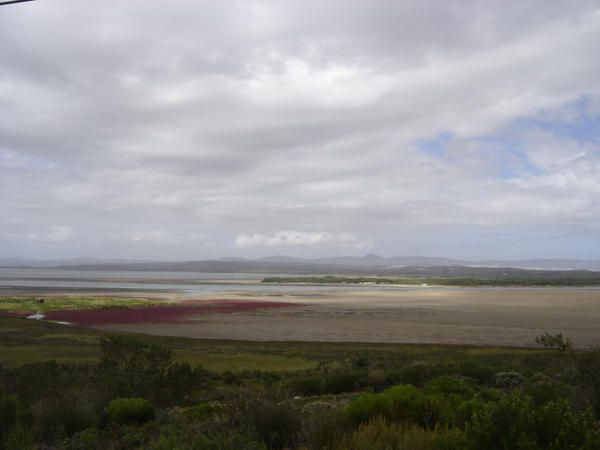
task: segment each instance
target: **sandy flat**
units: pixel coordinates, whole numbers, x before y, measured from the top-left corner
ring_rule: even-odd
[[[535,336],[547,331],[570,337],[578,348],[600,344],[600,288],[544,288],[522,289],[484,288],[480,289],[440,288],[414,288],[387,290],[350,288],[346,291],[277,295],[243,293],[215,296],[209,298],[289,301],[297,305],[279,309],[259,310],[223,314],[219,313],[200,315],[179,323],[123,324],[105,325],[101,328],[158,335],[204,338],[269,341],[274,340],[423,343],[443,343],[521,346],[533,346]]]

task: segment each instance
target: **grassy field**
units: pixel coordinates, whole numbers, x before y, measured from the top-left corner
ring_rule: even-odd
[[[0,364],[9,367],[16,367],[27,363],[54,360],[60,363],[76,363],[97,362],[99,355],[98,337],[108,333],[91,329],[18,318],[0,317]],[[302,351],[296,352],[280,345],[257,344],[231,341],[206,341],[182,338],[136,336],[144,342],[166,346],[174,350],[177,358],[194,364],[200,364],[209,370],[218,371],[268,370],[275,371],[305,370],[316,367],[318,362],[314,359],[302,356]]]
[[[291,342],[266,342],[210,340],[170,337],[135,335],[140,341],[172,348],[179,360],[201,365],[209,370],[220,372],[226,371],[265,370],[277,372],[309,370],[319,367],[336,368],[362,358],[371,360],[371,365],[385,367],[415,362],[428,362],[447,365],[464,358],[481,361],[491,358],[507,370],[514,367],[544,367],[548,362],[546,352],[534,349],[437,345]],[[6,367],[16,367],[27,363],[54,360],[61,363],[96,363],[99,355],[98,338],[109,333],[97,330],[19,318],[0,317],[0,363]]]
[[[39,297],[0,297],[0,313],[5,313],[10,312],[15,313],[32,314],[38,312],[45,312],[57,310],[72,309],[96,309],[116,307],[137,307],[154,305],[162,302],[141,298],[113,297],[85,296],[74,296],[59,296],[43,297],[43,304],[38,301]]]

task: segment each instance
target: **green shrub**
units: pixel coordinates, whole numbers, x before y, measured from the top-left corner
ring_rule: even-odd
[[[484,361],[474,358],[469,358],[456,362],[453,366],[453,371],[458,374],[475,380],[481,384],[485,384],[489,383],[493,380],[494,374],[498,371],[496,367],[488,361]]]
[[[130,337],[120,336],[105,336],[100,338],[101,359],[97,369],[99,378],[111,396],[122,397],[140,397],[147,398],[160,405],[170,404],[175,400],[181,400],[206,381],[206,372],[200,368],[193,368],[187,363],[174,362],[173,350],[155,345],[150,345]]]
[[[184,409],[183,412],[183,416],[187,419],[193,421],[203,421],[211,418],[219,414],[223,413],[224,409],[223,405],[219,402],[211,402],[207,403],[204,403]]]
[[[383,393],[390,401],[390,408],[392,417],[397,420],[415,423],[422,423],[425,412],[425,407],[423,395],[418,389],[411,385],[398,385],[386,389]]]
[[[285,401],[281,402],[277,402],[273,400],[255,399],[247,404],[243,413],[243,419],[250,428],[254,430],[259,438],[267,445],[269,449],[280,449],[294,445],[301,430],[301,421],[299,412],[289,403]]]
[[[287,384],[288,388],[292,393],[296,395],[307,396],[312,396],[321,394],[323,390],[323,382],[321,377],[317,376],[308,376],[294,379]]]
[[[524,384],[525,378],[519,373],[515,371],[507,371],[505,372],[499,372],[494,375],[494,384],[497,388],[510,390],[520,388]]]
[[[0,448],[3,448],[5,450],[28,450],[33,449],[33,441],[32,434],[29,429],[26,429],[24,425],[18,422],[10,431],[7,435],[4,441],[4,445],[2,447],[2,443],[0,440]]]
[[[383,370],[378,369],[376,370],[369,370],[367,377],[367,385],[372,388],[376,393],[386,386],[386,378],[385,374]]]
[[[356,391],[361,386],[361,382],[365,377],[365,371],[339,371],[327,375],[324,380],[323,385],[323,393],[336,394]]]
[[[403,367],[395,373],[398,382],[405,384],[411,384],[417,387],[421,387],[428,381],[438,376],[442,375],[442,370],[438,367],[429,363],[419,362]]]
[[[92,428],[88,428],[82,431],[79,435],[79,448],[82,450],[94,450],[98,448],[99,442],[99,432],[97,428],[93,427]]]
[[[390,417],[391,413],[391,403],[389,398],[383,394],[378,394],[366,393],[360,395],[355,399],[346,407],[345,414],[347,421],[351,424],[357,425],[366,422],[375,417]]]
[[[600,428],[598,424],[590,410],[582,411],[575,411],[566,401],[548,402],[544,407],[536,409],[536,415],[535,413],[538,444],[539,449],[555,450],[572,449],[585,450],[600,449]]]
[[[531,397],[536,405],[539,406],[543,405],[551,401],[556,401],[569,398],[572,396],[573,390],[571,387],[563,383],[558,382],[542,374],[537,374],[526,382],[523,389],[524,394]]]
[[[452,428],[448,429],[437,429],[435,444],[432,449],[439,450],[465,450],[469,449],[469,442],[463,430],[458,428]]]
[[[576,411],[566,402],[551,402],[540,408],[535,408],[532,399],[518,394],[514,393],[506,396],[496,403],[489,403],[479,412],[474,415],[471,423],[466,426],[467,435],[473,449],[506,450],[562,450],[566,449],[591,450],[600,448],[600,428],[590,411]]]
[[[374,417],[368,422],[360,425],[358,429],[338,445],[336,449],[343,450],[429,450],[434,448],[436,437],[435,432],[426,430],[416,426],[390,422],[382,417]]]
[[[113,422],[120,424],[129,424],[144,423],[153,420],[155,417],[155,408],[148,400],[141,398],[118,398],[111,401],[107,407],[106,411],[109,419]]]
[[[423,388],[423,393],[430,395],[441,395],[446,397],[453,393],[464,399],[469,399],[473,397],[475,393],[475,389],[473,387],[473,382],[464,378],[460,378],[455,376],[445,375],[426,382]]]
[[[485,406],[485,402],[478,397],[473,398],[468,400],[463,401],[455,407],[451,423],[451,425],[456,426],[463,428],[467,422],[471,421],[472,417],[477,413]]]
[[[233,430],[226,432],[199,434],[194,430],[184,429],[173,429],[169,428],[161,431],[160,435],[152,444],[147,447],[151,450],[266,450],[267,448],[262,442],[258,442],[257,437],[247,431]]]
[[[53,439],[63,435],[70,436],[76,432],[98,425],[101,421],[102,413],[100,404],[100,400],[96,393],[80,390],[69,390],[58,396],[54,396],[40,401],[33,405],[32,410],[35,427],[39,434],[47,439]]]
[[[302,411],[302,429],[304,439],[310,449],[332,449],[336,443],[340,441],[346,430],[346,424],[344,417],[336,407],[323,401],[318,401],[306,404]]]
[[[19,407],[19,398],[15,395],[7,395],[3,392],[0,392],[0,443],[2,443],[8,434],[17,423]]]
[[[561,333],[554,335],[549,334],[547,331],[542,335],[540,335],[535,338],[535,341],[537,344],[549,349],[555,349],[561,351],[566,351],[572,349],[572,344],[569,338],[565,338]]]

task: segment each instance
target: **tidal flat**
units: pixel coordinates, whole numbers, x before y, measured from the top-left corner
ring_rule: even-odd
[[[294,304],[284,308],[255,308],[231,312],[214,312],[189,316],[184,320],[173,322],[103,324],[97,327],[102,329],[164,336],[261,341],[310,341],[335,342],[456,344],[529,347],[535,346],[534,337],[546,331],[570,337],[576,347],[587,347],[600,344],[600,289],[594,288],[430,288],[400,288],[393,290],[366,289],[362,288],[306,293],[231,293],[207,296],[204,300],[266,301],[289,302]]]

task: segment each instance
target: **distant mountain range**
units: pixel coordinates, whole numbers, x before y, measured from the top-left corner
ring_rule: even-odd
[[[452,267],[475,268],[509,268],[535,270],[579,270],[600,271],[600,260],[537,259],[525,260],[492,260],[472,261],[438,257],[408,256],[387,258],[374,254],[369,254],[361,257],[329,257],[308,259],[277,255],[258,259],[250,259],[233,257],[214,260],[170,262],[162,261],[111,259],[87,258],[47,260],[36,260],[17,258],[0,258],[0,266],[5,267],[71,268],[97,270],[101,269],[128,270],[188,271],[211,272],[264,272],[287,273],[371,273],[392,274],[405,271],[410,267],[429,268],[433,273],[435,267],[448,269]]]

